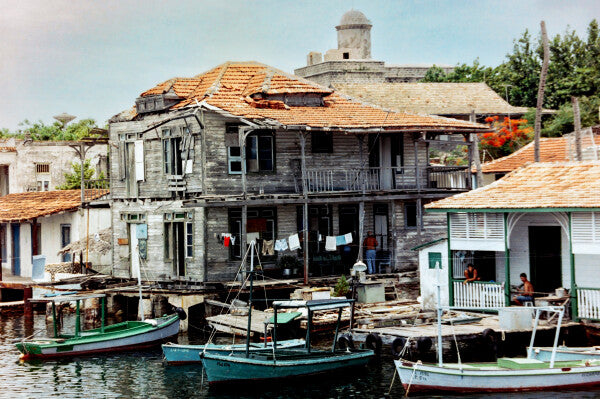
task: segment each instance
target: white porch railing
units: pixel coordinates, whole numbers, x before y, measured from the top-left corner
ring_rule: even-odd
[[[584,319],[593,319],[600,320],[600,289],[586,288],[577,288],[577,297],[578,317]]]
[[[454,306],[461,307],[471,307],[475,308],[492,307],[505,307],[504,292],[504,283],[491,283],[475,282],[463,283],[463,281],[453,281],[454,295]]]

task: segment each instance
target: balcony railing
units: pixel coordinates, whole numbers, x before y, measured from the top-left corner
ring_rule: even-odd
[[[499,307],[505,307],[504,288],[504,283],[498,283],[470,282],[465,284],[463,281],[453,281],[454,295],[454,306],[470,308]]]
[[[110,194],[110,184],[109,179],[93,179],[91,180],[84,180],[84,187],[85,188],[84,195],[84,202],[89,202],[98,199],[102,198],[106,199]]]
[[[370,192],[374,191],[428,188],[451,189],[469,189],[467,167],[446,167],[430,166],[428,167],[374,167],[362,169],[307,169],[306,174],[306,185],[308,193],[315,193],[349,191],[360,191],[364,190]]]
[[[584,319],[600,320],[600,289],[596,288],[576,288],[577,296],[577,301],[578,317]]]

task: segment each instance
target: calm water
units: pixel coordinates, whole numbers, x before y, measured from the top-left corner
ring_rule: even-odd
[[[239,386],[233,389],[211,390],[203,379],[201,366],[164,366],[160,350],[147,352],[77,358],[69,361],[22,362],[18,361],[19,353],[14,348],[13,341],[41,330],[40,337],[47,333],[44,315],[35,315],[32,323],[25,323],[23,316],[0,316],[0,398],[40,398],[53,397],[74,398],[260,398],[386,398],[394,371],[391,356],[383,355],[381,360],[373,362],[368,369],[350,374],[331,376],[320,376],[292,384],[264,384],[257,386]],[[468,398],[504,398],[508,397],[531,398],[600,398],[600,389],[595,391],[575,392],[552,392],[517,395],[469,395]],[[400,398],[405,394],[397,379],[391,391],[391,397]],[[202,343],[200,338],[182,336],[179,343]],[[73,320],[65,320],[65,326],[71,324]]]

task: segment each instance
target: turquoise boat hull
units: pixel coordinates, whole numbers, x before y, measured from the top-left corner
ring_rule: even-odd
[[[245,353],[246,349],[246,344],[236,344],[222,345],[218,344],[196,345],[184,345],[169,343],[162,345],[163,355],[166,362],[170,365],[181,365],[186,364],[201,363],[201,353],[205,352],[207,353],[227,355],[236,352]],[[300,348],[305,346],[305,339],[295,339],[291,340],[277,341],[277,348]],[[272,350],[272,344],[270,341],[265,347],[265,343],[250,343],[250,351],[267,351]]]
[[[289,349],[285,350],[278,349],[273,358],[273,353],[261,352],[251,353],[247,359],[244,353],[235,353],[230,356],[206,353],[202,355],[202,362],[210,385],[225,383],[293,378],[357,367],[365,366],[374,355],[373,350],[338,351],[334,352],[322,351],[313,351],[309,353],[304,350]]]

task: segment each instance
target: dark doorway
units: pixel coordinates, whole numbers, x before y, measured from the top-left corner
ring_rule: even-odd
[[[20,224],[11,224],[11,246],[12,246],[11,250],[12,254],[11,271],[14,276],[20,276]]]
[[[341,256],[344,269],[345,271],[354,264],[358,256],[359,224],[358,205],[339,205],[339,234],[344,235],[348,233],[352,233],[352,238],[353,240],[351,244],[339,247],[341,251]]]
[[[533,285],[535,292],[552,292],[557,288],[562,286],[561,269],[561,226],[529,226],[530,273],[531,273],[530,279]]]
[[[474,265],[477,270],[478,276],[481,281],[485,281],[487,282],[496,280],[496,253],[492,251],[475,251],[473,255],[473,261]]]

